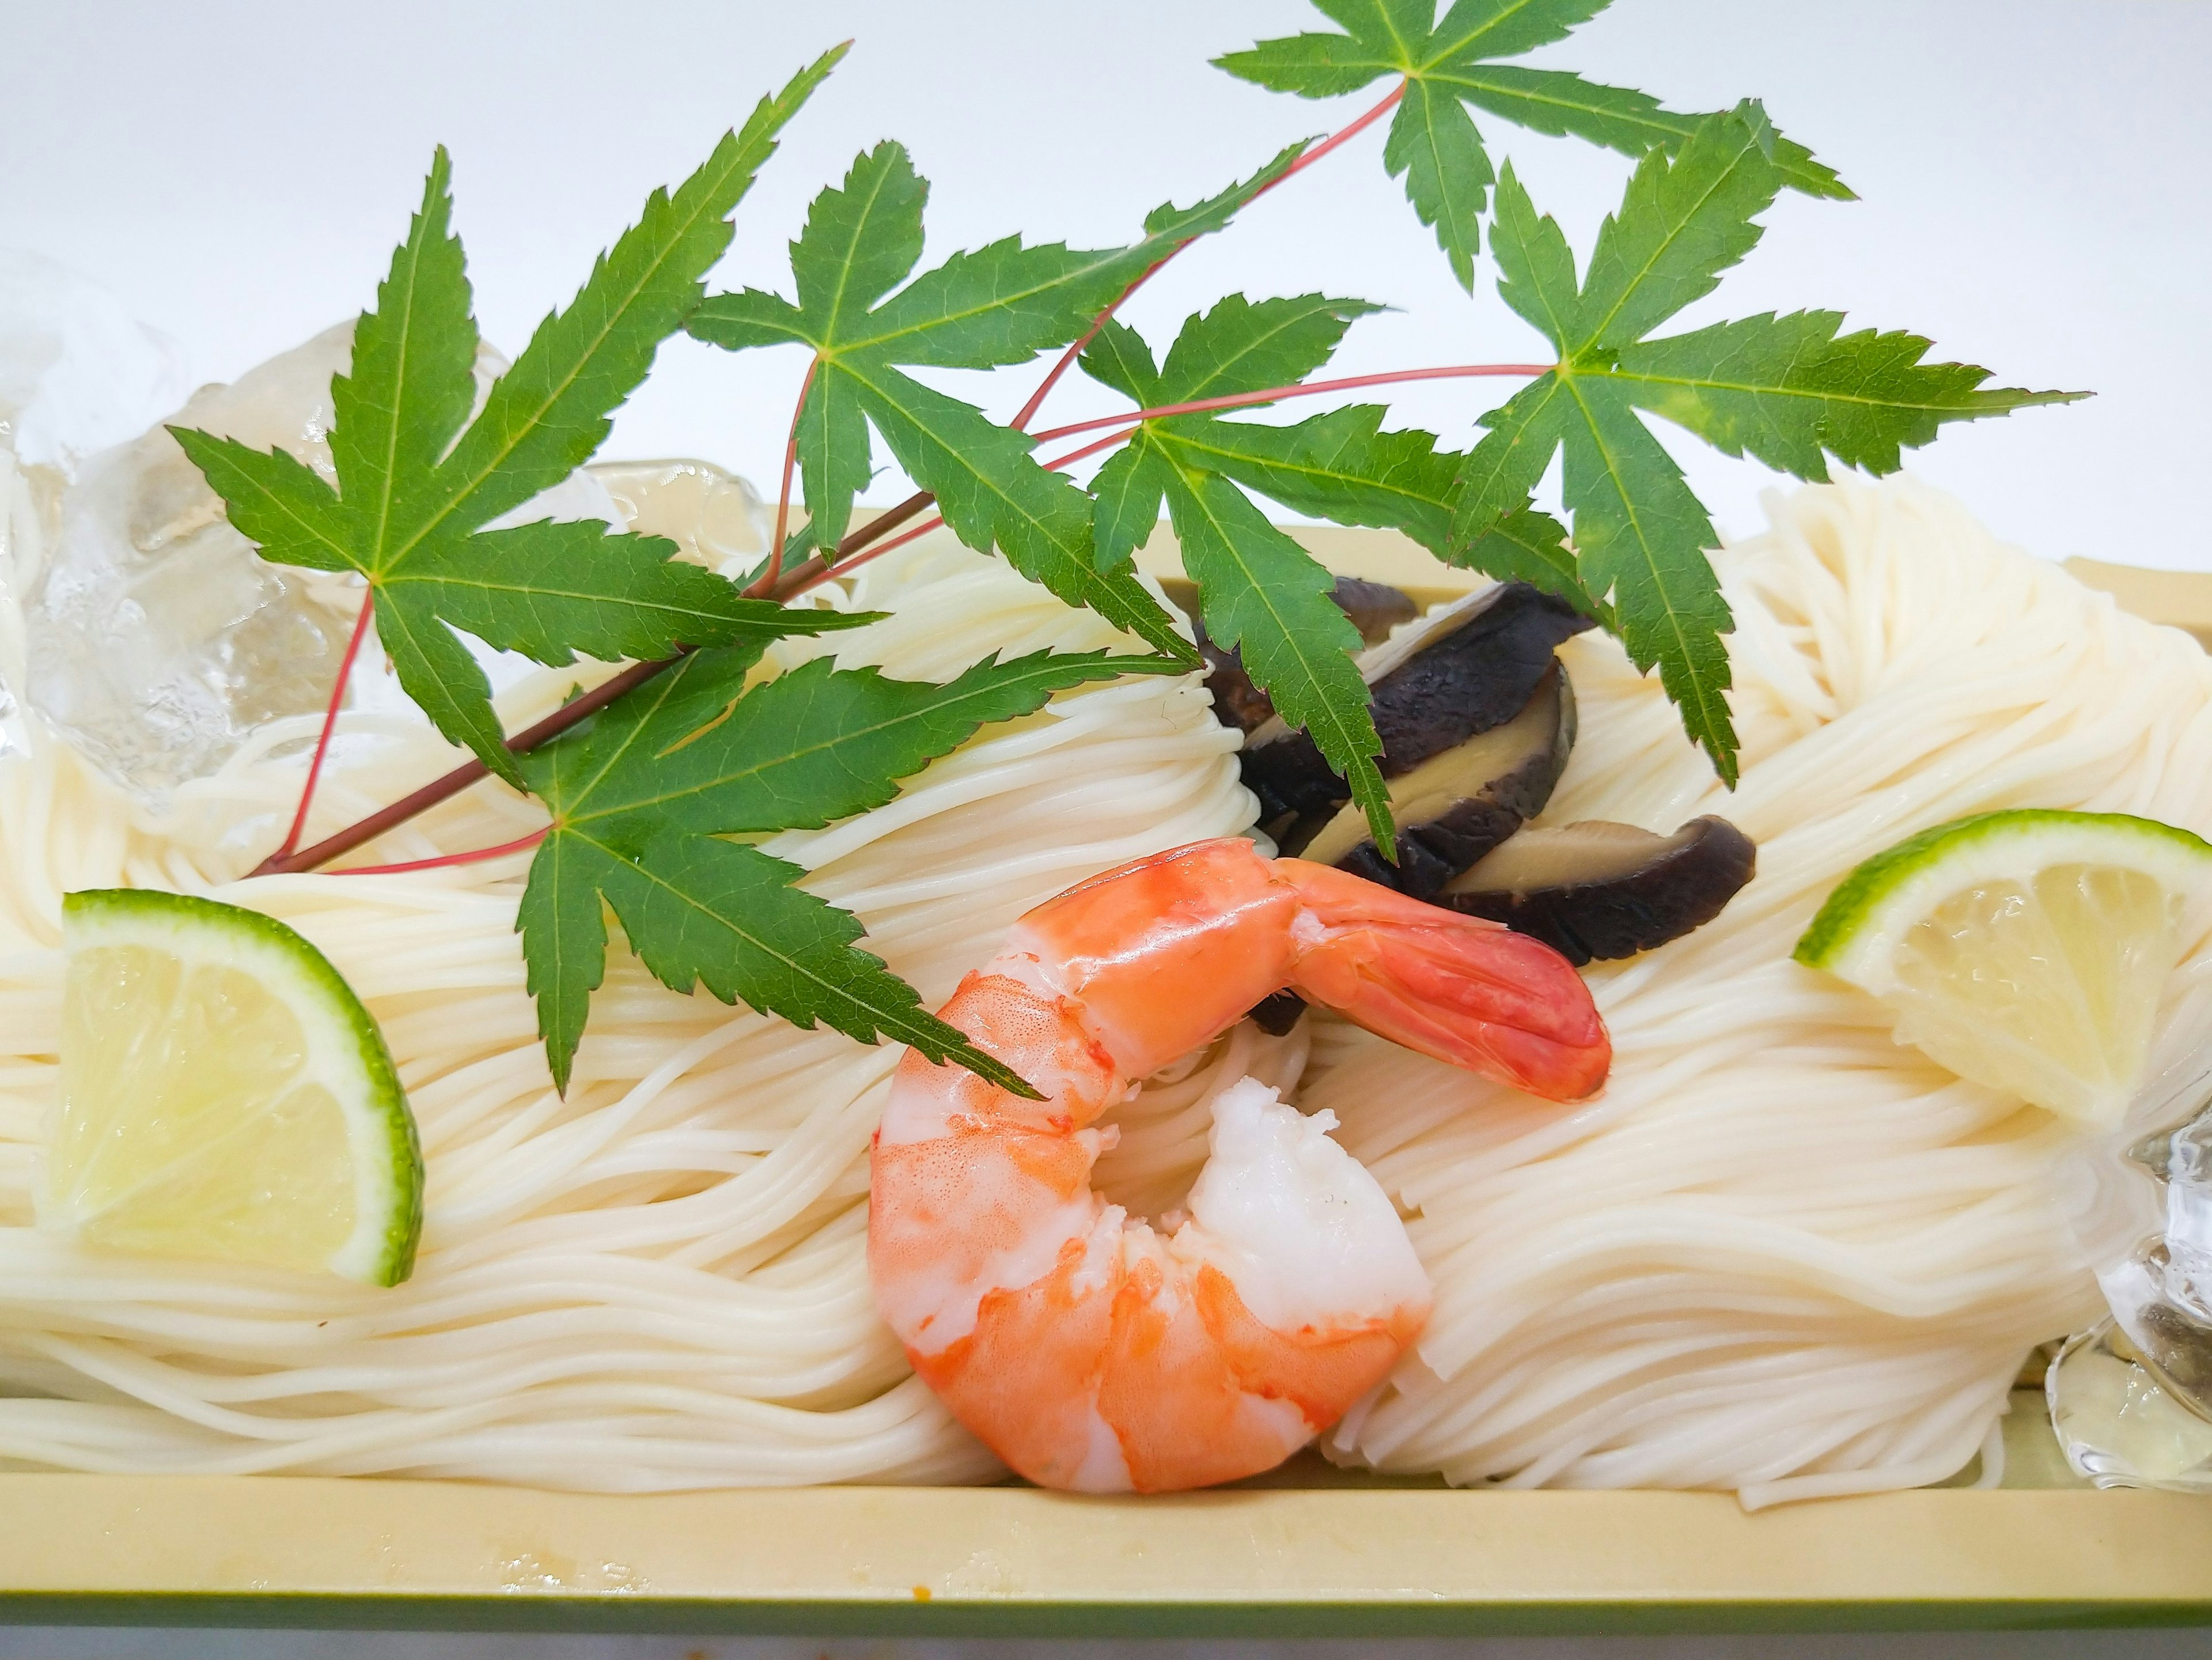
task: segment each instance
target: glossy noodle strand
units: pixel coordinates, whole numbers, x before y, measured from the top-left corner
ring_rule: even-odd
[[[0,1463],[83,1470],[404,1472],[593,1488],[991,1477],[998,1469],[911,1376],[872,1306],[865,1262],[866,1148],[899,1055],[665,991],[617,952],[564,1103],[547,1082],[512,928],[522,860],[387,879],[319,875],[234,884],[289,811],[308,723],[280,725],[154,821],[49,741],[0,769]],[[1324,1440],[1330,1458],[1471,1484],[1735,1487],[1750,1505],[1952,1478],[1988,1446],[2025,1353],[2100,1312],[2057,1191],[2068,1143],[2053,1120],[1899,1049],[1872,1000],[1788,961],[1793,940],[1835,881],[1873,850],[1961,813],[2025,805],[2134,812],[2212,832],[2212,666],[2186,636],[2137,622],[2055,569],[2000,545],[1946,497],[1910,481],[1805,489],[1770,502],[1772,528],[1723,554],[1744,776],[1731,795],[1688,745],[1659,687],[1595,634],[1563,648],[1582,710],[1580,744],[1541,824],[1608,818],[1662,830],[1717,811],[1757,839],[1758,877],[1714,923],[1651,954],[1587,971],[1617,1054],[1606,1092],[1576,1108],[1537,1102],[1313,1015],[1284,1039],[1243,1027],[1160,1073],[1111,1116],[1122,1138],[1097,1169],[1108,1198],[1157,1216],[1181,1203],[1204,1154],[1212,1098],[1248,1073],[1341,1122],[1339,1138],[1399,1204],[1436,1295],[1414,1352]],[[416,1279],[395,1292],[82,1252],[29,1227],[40,1122],[52,1098],[61,891],[125,882],[211,892],[277,914],[325,949],[383,1021],[428,1153],[428,1229]],[[1142,680],[1077,692],[932,767],[890,806],[829,830],[776,838],[934,1006],[1024,911],[1074,881],[1147,852],[1245,829],[1254,807],[1194,680]],[[897,607],[889,622],[815,646],[900,675],[947,677],[988,651],[1095,648],[1112,636],[997,565],[933,539],[868,570],[849,603]],[[317,818],[332,829],[450,763],[411,716],[349,715]],[[533,827],[527,801],[477,789],[378,845],[393,860],[511,840]],[[503,703],[510,725],[551,708],[574,675],[526,680]],[[2197,941],[2175,992],[2212,1014],[2212,952]]]

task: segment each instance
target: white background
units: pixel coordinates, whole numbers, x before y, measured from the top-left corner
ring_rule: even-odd
[[[1209,193],[1295,137],[1340,126],[1382,89],[1316,104],[1234,82],[1205,60],[1259,37],[1328,25],[1297,0],[631,0],[616,4],[102,0],[0,0],[0,239],[94,273],[181,346],[198,378],[226,378],[365,304],[416,200],[432,145],[447,143],[486,337],[512,351],[658,184],[679,179],[764,90],[840,37],[859,40],[744,205],[720,283],[776,285],[808,198],[878,137],[900,137],[933,182],[929,257],[1012,232],[1097,246],[1131,236],[1150,207]],[[1862,194],[1848,205],[1784,197],[1763,246],[1686,320],[1818,304],[1933,336],[1940,354],[1991,366],[2002,383],[2094,389],[2094,402],[1951,429],[1912,465],[2035,551],[2212,569],[2198,483],[2212,435],[2212,240],[2203,209],[2212,167],[2212,5],[2179,0],[1623,0],[1571,40],[1536,57],[1701,109],[1753,94]],[[1224,292],[1348,294],[1400,308],[1355,327],[1337,371],[1531,357],[1541,344],[1496,298],[1486,259],[1468,299],[1380,163],[1380,125],[1171,265],[1128,313],[1156,342]],[[697,453],[737,466],[771,489],[802,362],[793,349],[732,356],[679,340],[619,423],[608,454]],[[1485,122],[1583,252],[1627,172],[1623,159]],[[1723,530],[1751,529],[1771,474],[1675,441]],[[1510,383],[1459,381],[1394,392],[1398,420],[1468,442],[1474,416]],[[1048,425],[1117,406],[1078,374],[1047,409]],[[1007,370],[970,393],[1009,415],[1042,368]],[[905,481],[886,475],[868,499],[896,500]]]
[[[210,0],[0,0],[0,240],[90,272],[179,344],[198,378],[225,379],[365,304],[412,207],[433,143],[448,143],[486,336],[513,350],[657,185],[680,178],[763,91],[835,40],[859,37],[852,58],[803,115],[747,204],[721,282],[775,284],[808,198],[878,137],[902,137],[932,180],[931,257],[1013,231],[1097,246],[1128,237],[1152,205],[1207,194],[1294,137],[1340,126],[1381,90],[1320,106],[1261,92],[1206,67],[1208,56],[1319,22],[1297,0],[628,0],[623,4]],[[2096,389],[2095,402],[1951,431],[1914,464],[2013,538],[2041,552],[2212,569],[2200,480],[2212,438],[2212,242],[2203,207],[2212,168],[2212,5],[2183,0],[1625,0],[1540,58],[1706,109],[1753,94],[1865,198],[1848,206],[1783,198],[1765,244],[1688,321],[1815,304],[1933,335],[1942,354],[1993,366],[2002,383]],[[1336,292],[1400,308],[1355,328],[1337,372],[1529,356],[1539,343],[1495,298],[1486,263],[1470,301],[1381,167],[1379,127],[1180,259],[1127,313],[1157,341],[1222,293]],[[733,358],[679,341],[618,424],[610,454],[702,453],[772,484],[801,364],[790,351]],[[123,1654],[666,1656],[812,1654],[813,1645],[487,1639],[331,1639],[0,1632],[0,1660]],[[2182,1655],[2202,1635],[1510,1644],[1502,1655]],[[1483,123],[1583,252],[1626,162]],[[1723,528],[1753,528],[1767,474],[1680,445]],[[1451,383],[1396,394],[1400,420],[1468,442],[1483,383]],[[1115,406],[1078,377],[1048,409],[1054,423]],[[1039,371],[1012,370],[987,387],[990,407],[1010,414]],[[904,481],[884,477],[871,499],[896,500]]]

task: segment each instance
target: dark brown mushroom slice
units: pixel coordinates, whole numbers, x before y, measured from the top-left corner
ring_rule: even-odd
[[[1266,724],[1275,714],[1271,699],[1249,679],[1237,652],[1222,648],[1208,639],[1200,623],[1193,618],[1196,643],[1210,671],[1205,684],[1214,700],[1217,714],[1223,722],[1248,733]],[[1412,620],[1419,610],[1412,598],[1393,586],[1352,577],[1340,577],[1329,596],[1358,630],[1365,647],[1378,645],[1400,623]]]
[[[1346,575],[1337,580],[1329,597],[1355,625],[1365,647],[1379,646],[1400,625],[1411,621],[1419,614],[1419,607],[1409,595],[1392,585]]]
[[[1216,715],[1222,724],[1248,733],[1267,724],[1276,713],[1271,700],[1249,678],[1237,652],[1222,648],[1206,637],[1201,629],[1198,640],[1199,649],[1210,671],[1204,683],[1212,698]]]
[[[1522,830],[1450,883],[1437,901],[1454,909],[1498,921],[1552,946],[1575,964],[1630,957],[1681,936],[1713,920],[1755,873],[1755,848],[1750,838],[1723,818],[1701,816],[1669,836],[1607,821],[1586,821],[1549,829]]]
[[[1382,858],[1358,804],[1346,804],[1300,845],[1285,844],[1284,852],[1339,867],[1418,898],[1432,899],[1452,880],[1506,841],[1547,803],[1566,764],[1576,735],[1576,711],[1571,681],[1556,660],[1518,714],[1387,780],[1399,836],[1395,865]]]
[[[1382,745],[1379,770],[1389,779],[1513,719],[1527,706],[1560,643],[1592,624],[1564,602],[1525,583],[1510,581],[1431,613],[1420,627],[1405,629],[1359,655],[1359,665],[1371,688],[1370,708]],[[1261,821],[1334,809],[1349,800],[1349,790],[1305,732],[1290,728],[1278,717],[1250,733],[1241,758],[1243,780],[1260,800]]]

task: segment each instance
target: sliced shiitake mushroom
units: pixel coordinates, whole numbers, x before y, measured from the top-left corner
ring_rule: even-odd
[[[1248,733],[1266,724],[1275,713],[1271,699],[1249,679],[1238,653],[1218,646],[1207,638],[1201,624],[1194,623],[1198,648],[1211,669],[1205,684],[1213,697],[1218,716],[1222,721]],[[1339,577],[1329,597],[1357,627],[1366,647],[1381,643],[1398,624],[1412,620],[1419,610],[1409,595],[1389,585],[1352,577]]]
[[[1386,778],[1409,771],[1431,757],[1515,718],[1528,704],[1560,642],[1592,625],[1566,604],[1525,583],[1511,581],[1432,612],[1419,628],[1407,629],[1360,654],[1359,665],[1372,690],[1370,706],[1383,746],[1379,769]],[[1260,800],[1262,823],[1336,809],[1349,799],[1349,791],[1306,733],[1289,727],[1278,716],[1250,733],[1241,758],[1243,780]]]
[[[1204,635],[1202,629],[1199,631],[1198,647],[1210,670],[1204,684],[1212,697],[1216,716],[1223,724],[1248,733],[1266,724],[1275,714],[1271,699],[1250,679],[1237,652],[1222,648]]]
[[[1577,733],[1571,682],[1556,660],[1518,714],[1387,780],[1399,836],[1395,866],[1384,860],[1370,836],[1364,814],[1356,803],[1345,805],[1303,842],[1296,827],[1284,837],[1283,851],[1343,869],[1419,898],[1433,898],[1455,878],[1491,853],[1544,806],[1565,768]]]
[[[1400,625],[1414,619],[1420,609],[1410,596],[1392,585],[1348,576],[1338,578],[1329,596],[1358,630],[1365,647],[1379,645]]]
[[[1755,848],[1750,838],[1723,818],[1702,816],[1668,836],[1616,822],[1587,821],[1550,829],[1522,830],[1446,885],[1437,902],[1461,912],[1490,918],[1548,943],[1575,964],[1628,957],[1680,937],[1714,918],[1754,873]]]

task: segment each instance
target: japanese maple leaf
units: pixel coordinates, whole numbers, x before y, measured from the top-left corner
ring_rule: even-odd
[[[969,739],[981,726],[1033,713],[1057,690],[1132,672],[1186,672],[1181,660],[1097,653],[1046,654],[977,663],[948,684],[901,680],[818,659],[750,689],[760,647],[751,642],[699,652],[520,762],[530,786],[554,818],[534,857],[518,919],[550,1070],[565,1088],[592,994],[603,978],[610,906],[644,965],[677,991],[706,990],[811,1029],[818,1021],[862,1042],[889,1037],[1028,1094],[1022,1079],[921,1007],[917,993],[856,944],[863,932],[856,918],[796,885],[801,869],[732,836],[820,826],[890,801],[901,780]]]
[[[1239,653],[1246,669],[1290,723],[1305,727],[1368,815],[1379,846],[1395,848],[1388,793],[1376,763],[1382,749],[1368,706],[1368,690],[1352,656],[1362,644],[1357,630],[1329,597],[1334,578],[1239,489],[1223,454],[1247,429],[1204,414],[1146,420],[1095,478],[1097,553],[1101,562],[1118,569],[1154,527],[1164,500],[1211,638]],[[1161,366],[1135,331],[1116,322],[1105,325],[1081,359],[1086,373],[1149,408],[1269,389],[1302,380],[1328,360],[1350,322],[1377,307],[1316,295],[1254,303],[1235,295],[1186,323]]]
[[[969,546],[1000,552],[1024,575],[1175,655],[1191,652],[1171,621],[1127,569],[1104,568],[1093,554],[1089,499],[1079,488],[1032,458],[1034,440],[903,372],[908,367],[978,368],[1016,363],[1077,338],[1132,281],[1182,243],[1215,228],[1286,168],[1300,147],[1288,149],[1252,178],[1191,209],[1162,208],[1146,221],[1146,236],[1129,246],[1094,252],[1004,239],[911,277],[921,252],[927,188],[902,146],[888,141],[857,158],[842,184],[818,194],[790,254],[796,301],[753,289],[708,299],[688,325],[695,337],[732,350],[793,342],[812,349],[815,362],[796,430],[812,543],[831,547],[847,529],[854,496],[873,474],[872,428]]]
[[[1361,645],[1357,631],[1329,597],[1335,578],[1249,498],[1248,489],[1333,522],[1398,529],[1440,556],[1449,550],[1460,457],[1420,430],[1382,430],[1382,409],[1369,404],[1334,410],[1286,427],[1199,412],[1146,419],[1094,478],[1096,541],[1101,562],[1121,562],[1147,538],[1165,502],[1211,637],[1233,649],[1288,722],[1304,727],[1365,812],[1379,847],[1393,847],[1389,798],[1376,763],[1381,746],[1369,709],[1369,690],[1351,656]],[[1186,322],[1162,365],[1132,329],[1109,322],[1083,356],[1085,371],[1149,409],[1269,390],[1302,381],[1329,360],[1350,322],[1377,307],[1316,295],[1253,302],[1236,295]],[[1461,562],[1528,579],[1600,617],[1604,608],[1583,588],[1557,523],[1526,506],[1490,525],[1457,552]]]
[[[333,380],[335,489],[295,457],[182,429],[174,435],[225,502],[231,520],[274,562],[362,575],[374,598],[378,635],[404,687],[442,732],[512,782],[521,780],[490,704],[489,682],[456,630],[556,667],[583,655],[605,660],[665,656],[677,648],[815,631],[811,614],[744,597],[723,577],[673,559],[674,544],[591,523],[541,521],[486,529],[568,476],[605,441],[611,414],[647,374],[660,341],[678,331],[703,295],[702,278],[730,243],[729,216],[775,147],[774,137],[841,55],[828,54],[769,100],[673,192],[654,192],[640,220],[603,256],[568,308],[549,316],[471,420],[477,337],[461,245],[450,230],[449,162],[439,149],[409,235],[355,333],[349,373]]]
[[[1431,226],[1462,286],[1472,290],[1479,229],[1496,172],[1469,106],[1542,134],[1573,136],[1631,155],[1680,149],[1703,118],[1671,112],[1642,92],[1593,82],[1571,72],[1499,64],[1561,39],[1607,6],[1611,0],[1457,0],[1439,21],[1433,0],[1315,0],[1316,6],[1344,30],[1269,40],[1214,61],[1231,74],[1275,89],[1319,99],[1347,94],[1384,76],[1402,77],[1402,92],[1383,150],[1388,173],[1405,179],[1407,195],[1422,222]],[[1849,198],[1852,192],[1801,146],[1779,139],[1773,161],[1784,183],[1812,195]]]
[[[1478,544],[1500,523],[1525,511],[1532,491],[1560,448],[1574,547],[1555,546],[1592,594],[1610,597],[1613,626],[1639,669],[1656,667],[1690,736],[1706,749],[1723,781],[1734,783],[1737,742],[1724,697],[1731,679],[1723,641],[1732,618],[1705,551],[1718,541],[1706,513],[1638,410],[1659,414],[1733,455],[1748,454],[1804,479],[1826,480],[1827,457],[1881,474],[1898,469],[1902,448],[1928,443],[1942,424],[2087,395],[1983,386],[1989,371],[1967,364],[1923,362],[1929,341],[1905,332],[1841,332],[1839,312],[1760,315],[1654,339],[1650,331],[1711,289],[1760,239],[1756,221],[1785,181],[1773,132],[1756,103],[1706,119],[1674,156],[1655,150],[1638,165],[1619,210],[1604,222],[1582,276],[1557,222],[1538,215],[1509,165],[1500,179],[1494,241],[1504,300],[1553,344],[1559,362],[1482,420],[1487,433],[1461,465],[1449,555],[1489,569]]]

